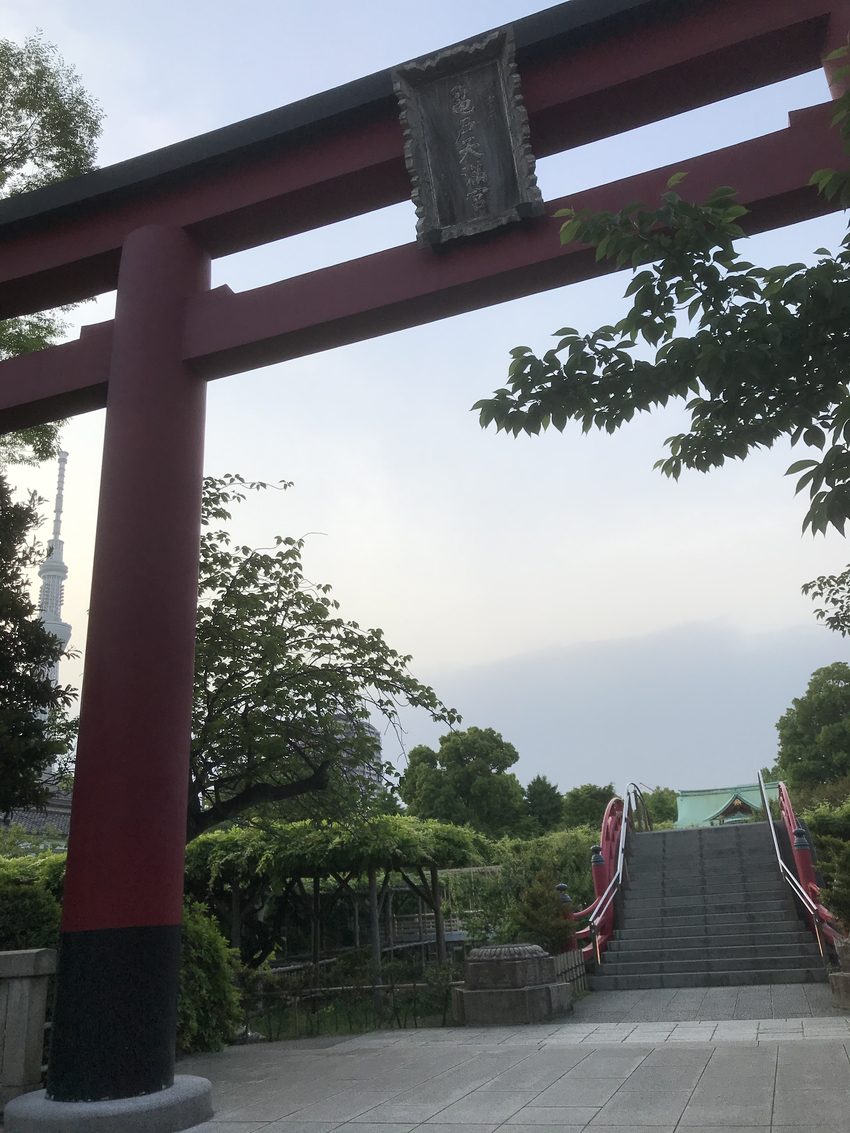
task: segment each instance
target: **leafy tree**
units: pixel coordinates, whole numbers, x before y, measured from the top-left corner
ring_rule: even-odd
[[[670,788],[656,787],[652,792],[644,792],[644,797],[649,815],[653,824],[676,821],[678,816],[677,792]]]
[[[846,570],[838,575],[822,576],[803,585],[802,594],[809,595],[815,600],[822,601],[825,606],[815,609],[815,617],[826,625],[830,629],[846,637],[850,631],[850,565]]]
[[[515,748],[491,728],[470,727],[466,732],[452,732],[441,737],[438,753],[424,745],[413,747],[408,756],[408,765],[399,782],[399,793],[410,813],[422,818],[432,818],[457,825],[468,824],[491,838],[528,833],[529,825],[523,789],[515,775],[507,771],[519,758]]]
[[[546,776],[538,775],[529,782],[526,788],[526,799],[528,810],[539,833],[547,833],[560,825],[562,820],[563,799],[556,785],[551,783]]]
[[[823,454],[818,459],[796,461],[787,472],[801,475],[796,490],[808,489],[811,503],[803,525],[821,533],[831,524],[841,532],[850,513],[850,401],[846,365],[850,336],[850,236],[845,237],[837,254],[819,248],[817,263],[761,268],[743,260],[734,245],[745,234],[739,223],[747,212],[731,187],[718,188],[702,205],[685,201],[674,189],[686,173],[672,177],[658,209],[632,202],[616,213],[564,210],[561,243],[581,242],[596,248],[596,258],[640,270],[626,289],[633,306],[621,321],[584,334],[569,326],[556,332],[557,344],[539,358],[525,345],[511,350],[508,385],[475,405],[482,423],[508,432],[536,434],[552,425],[561,432],[569,421],[577,421],[585,433],[595,427],[613,432],[638,414],[680,399],[690,414],[690,430],[667,439],[669,455],[656,463],[667,476],[678,478],[683,468],[706,471],[787,437]],[[823,169],[811,178],[829,198],[841,192],[843,204],[850,202],[850,174]],[[850,140],[850,93],[836,103],[844,140]]]
[[[592,784],[585,784],[568,791],[564,794],[563,811],[563,824],[568,829],[583,826],[588,826],[598,831],[608,803],[616,793],[613,783],[609,783],[606,787]]]
[[[419,870],[461,867],[482,862],[489,850],[484,839],[469,830],[401,815],[379,815],[354,826],[339,823],[275,822],[211,831],[193,840],[186,849],[186,893],[208,905],[247,965],[255,968],[284,943],[287,923],[310,918],[310,898],[304,887],[320,876],[329,885],[322,897],[349,894],[351,889],[370,869],[399,874],[410,887],[417,884],[409,879],[420,872],[418,888],[430,904],[429,884]]]
[[[39,549],[30,536],[40,521],[36,509],[38,500],[32,495],[27,503],[15,503],[5,479],[0,473],[0,631],[3,643],[0,649],[0,752],[0,816],[18,808],[43,807],[51,786],[64,774],[64,767],[50,775],[53,762],[68,753],[68,743],[59,735],[61,714],[73,697],[73,690],[64,686],[53,687],[47,668],[62,655],[62,644],[45,629],[29,596],[27,570],[39,559]]]
[[[792,707],[781,717],[776,726],[779,733],[779,752],[773,773],[784,779],[793,787],[827,783],[850,775],[850,665],[839,662],[814,671],[805,696],[792,700]]]
[[[55,46],[46,42],[38,35],[27,38],[21,46],[8,39],[0,39],[0,198],[25,191],[85,172],[93,168],[103,115],[96,101],[86,92],[76,71],[61,58]],[[0,321],[0,360],[54,344],[67,328],[58,311]],[[61,421],[27,429],[0,438],[0,464],[21,463],[34,464],[57,455]]]
[[[266,488],[229,475],[219,479],[207,478],[204,488],[188,822],[188,838],[249,811],[298,799],[303,807],[320,791],[324,806],[345,814],[359,797],[373,793],[372,785],[381,770],[378,732],[368,724],[370,712],[377,712],[392,726],[398,726],[398,709],[403,703],[423,708],[435,719],[452,725],[458,714],[444,706],[430,688],[419,683],[408,671],[409,659],[388,646],[380,629],[367,630],[337,615],[338,604],[330,595],[330,586],[310,584],[303,576],[301,558],[303,541],[278,536],[267,551],[232,545],[227,530],[218,526],[230,519],[229,504],[244,499],[245,490]]]

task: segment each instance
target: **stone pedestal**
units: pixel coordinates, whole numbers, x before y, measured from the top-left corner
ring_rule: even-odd
[[[47,1099],[44,1089],[17,1098],[7,1106],[4,1127],[6,1133],[177,1133],[205,1123],[213,1116],[210,1082],[204,1078],[179,1074],[171,1087],[154,1093],[131,1098],[90,1102],[60,1102]]]
[[[56,951],[52,949],[27,950],[0,952],[0,1118],[7,1103],[23,1093],[39,1089],[41,1085],[43,1047],[49,976],[56,971]]]
[[[831,972],[829,978],[835,1006],[841,1009],[850,1010],[850,972]]]
[[[473,949],[463,967],[464,987],[452,989],[453,1014],[456,1023],[463,1025],[480,1025],[491,1024],[512,1025],[545,1022],[566,1014],[571,1010],[571,985],[555,981],[555,960],[537,945],[509,945]]]

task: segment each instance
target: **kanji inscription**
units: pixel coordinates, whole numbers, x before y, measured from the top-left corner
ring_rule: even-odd
[[[523,104],[510,29],[502,29],[477,40],[470,41],[398,68],[393,75],[406,141],[405,156],[412,183],[412,197],[417,209],[417,237],[421,245],[433,246],[461,236],[470,236],[541,213],[544,207],[534,172],[535,162],[530,146],[527,115]]]

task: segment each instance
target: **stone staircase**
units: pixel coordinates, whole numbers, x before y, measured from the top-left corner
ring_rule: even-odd
[[[746,823],[632,835],[628,862],[628,885],[624,893],[623,928],[616,930],[596,975],[588,979],[592,989],[609,990],[814,982],[827,982],[827,973],[812,934],[798,916],[788,886],[781,880],[766,823]]]

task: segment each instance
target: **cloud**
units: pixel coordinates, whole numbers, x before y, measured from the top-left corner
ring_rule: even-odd
[[[850,657],[847,643],[816,624],[749,636],[722,622],[684,624],[654,634],[548,649],[454,672],[419,674],[433,684],[441,698],[464,714],[464,725],[493,726],[517,747],[521,758],[516,770],[522,782],[543,773],[565,790],[584,782],[605,783],[612,779],[620,788],[629,780],[684,789],[730,785],[753,780],[759,768],[772,762],[776,752],[775,724],[794,698],[804,694],[813,669]],[[412,718],[408,719],[408,747],[421,741],[434,745],[441,730]]]

